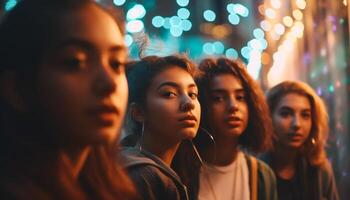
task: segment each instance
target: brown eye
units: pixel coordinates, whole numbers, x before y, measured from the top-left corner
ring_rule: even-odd
[[[72,57],[74,58],[70,58],[64,59],[63,64],[66,69],[71,70],[77,70],[82,69],[86,67],[86,63],[84,59],[76,57]]]
[[[280,110],[279,115],[283,117],[287,117],[291,115],[292,113],[288,111],[287,111],[283,110],[285,111],[281,111]]]
[[[311,118],[311,114],[309,113],[302,113],[303,120],[304,119],[310,119]]]
[[[191,97],[191,99],[197,99],[198,98],[198,94],[194,92],[190,92],[192,93],[189,93],[189,97]]]
[[[163,92],[162,95],[163,97],[170,98],[176,97],[178,95],[176,93],[172,92],[168,91],[170,92]]]
[[[119,73],[125,71],[125,63],[123,63],[117,60],[112,60],[111,62],[110,60],[110,65],[111,67],[114,71]]]
[[[237,95],[236,98],[238,101],[245,101],[246,99],[245,95]]]
[[[221,95],[211,95],[211,100],[214,102],[220,102],[224,101],[224,97]]]

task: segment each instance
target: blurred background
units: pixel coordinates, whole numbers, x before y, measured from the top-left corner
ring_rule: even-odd
[[[326,102],[330,118],[330,135],[327,148],[328,155],[334,169],[341,199],[350,199],[350,157],[349,112],[350,76],[349,38],[350,0],[95,0],[102,4],[122,9],[125,13],[127,33],[125,39],[126,44],[130,49],[131,58],[148,55],[167,55],[175,53],[186,53],[194,62],[206,57],[225,56],[234,59],[238,58],[244,61],[250,74],[260,83],[264,90],[284,80],[300,80],[309,83]],[[0,0],[0,15],[4,14],[16,5],[17,0]]]

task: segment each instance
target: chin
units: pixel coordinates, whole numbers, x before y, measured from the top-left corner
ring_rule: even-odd
[[[197,132],[198,131],[186,131],[182,133],[184,141],[185,140],[191,140],[192,139],[196,136]]]
[[[235,131],[229,130],[231,131],[227,131],[225,135],[229,137],[236,138],[241,136],[243,132],[239,130],[233,130]]]
[[[302,148],[303,144],[298,142],[299,143],[293,142],[289,142],[291,143],[287,143],[286,146],[293,149],[297,149],[295,150]]]
[[[117,135],[118,137],[117,131],[107,130],[99,130],[95,132],[95,135],[96,136],[92,137],[91,143],[97,145],[111,144],[116,141]]]

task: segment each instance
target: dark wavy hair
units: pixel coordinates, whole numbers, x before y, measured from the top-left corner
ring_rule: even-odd
[[[268,150],[272,145],[272,129],[271,120],[268,114],[269,110],[263,93],[260,87],[252,77],[248,73],[243,63],[239,61],[235,61],[225,58],[220,58],[216,59],[212,58],[207,58],[200,63],[199,68],[201,75],[196,81],[199,88],[199,99],[202,106],[202,115],[201,126],[207,129],[211,132],[209,125],[208,127],[207,104],[208,104],[206,96],[208,95],[210,83],[216,76],[224,74],[230,74],[237,78],[240,81],[245,92],[247,101],[249,116],[247,128],[239,138],[239,144],[244,148],[252,152],[259,153]]]
[[[145,57],[138,61],[134,61],[130,62],[127,66],[127,75],[129,90],[129,109],[132,104],[134,104],[143,108],[146,106],[146,98],[148,90],[154,78],[160,73],[169,68],[174,66],[179,67],[183,69],[189,73],[194,79],[197,74],[197,70],[193,62],[188,59],[185,55],[172,55],[163,57],[155,56],[149,56]],[[131,146],[135,145],[136,141],[140,135],[142,124],[133,119],[129,110],[127,115],[125,129],[128,135],[123,141],[122,139],[122,144],[126,146]]]
[[[68,165],[54,163],[58,156],[59,148],[64,148],[61,143],[56,142],[35,126],[46,126],[41,122],[36,121],[31,116],[17,111],[5,101],[4,97],[0,95],[0,195],[14,195],[13,198],[20,199],[125,199],[134,198],[135,193],[131,182],[121,167],[115,164],[118,146],[103,145],[93,146],[79,175],[77,184],[73,179]],[[20,92],[34,92],[38,71],[46,51],[64,30],[62,17],[69,12],[73,12],[92,4],[101,7],[92,0],[22,0],[9,12],[3,18],[0,25],[0,81],[4,78],[4,74],[10,72],[16,74],[16,89]],[[115,18],[117,24],[123,30],[123,19]],[[10,132],[8,127],[13,127],[14,131]]]
[[[308,161],[311,165],[316,166],[323,164],[327,159],[325,150],[324,149],[327,140],[329,127],[328,126],[328,114],[325,105],[323,101],[308,84],[298,81],[285,81],[278,84],[269,90],[267,94],[267,101],[272,115],[275,111],[276,107],[282,98],[286,95],[291,93],[295,93],[304,96],[309,100],[311,107],[311,118],[312,124],[309,136],[305,142],[302,149],[302,154]],[[274,142],[278,142],[277,140]]]

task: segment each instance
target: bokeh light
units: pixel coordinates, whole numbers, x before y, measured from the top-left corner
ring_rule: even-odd
[[[184,8],[180,8],[179,10],[178,8],[177,15],[182,19],[188,19],[190,15],[190,11],[188,9]]]
[[[143,5],[139,4],[134,5],[129,11],[128,9],[127,16],[126,14],[127,19],[131,20],[134,19],[138,19],[142,18],[146,15],[146,11]]]
[[[117,6],[121,6],[127,1],[125,0],[113,0],[113,3]]]
[[[216,18],[216,14],[211,10],[205,10],[203,14],[204,19],[210,22],[213,22]]]
[[[188,5],[189,4],[189,0],[176,0],[177,4],[180,6],[184,7]]]

